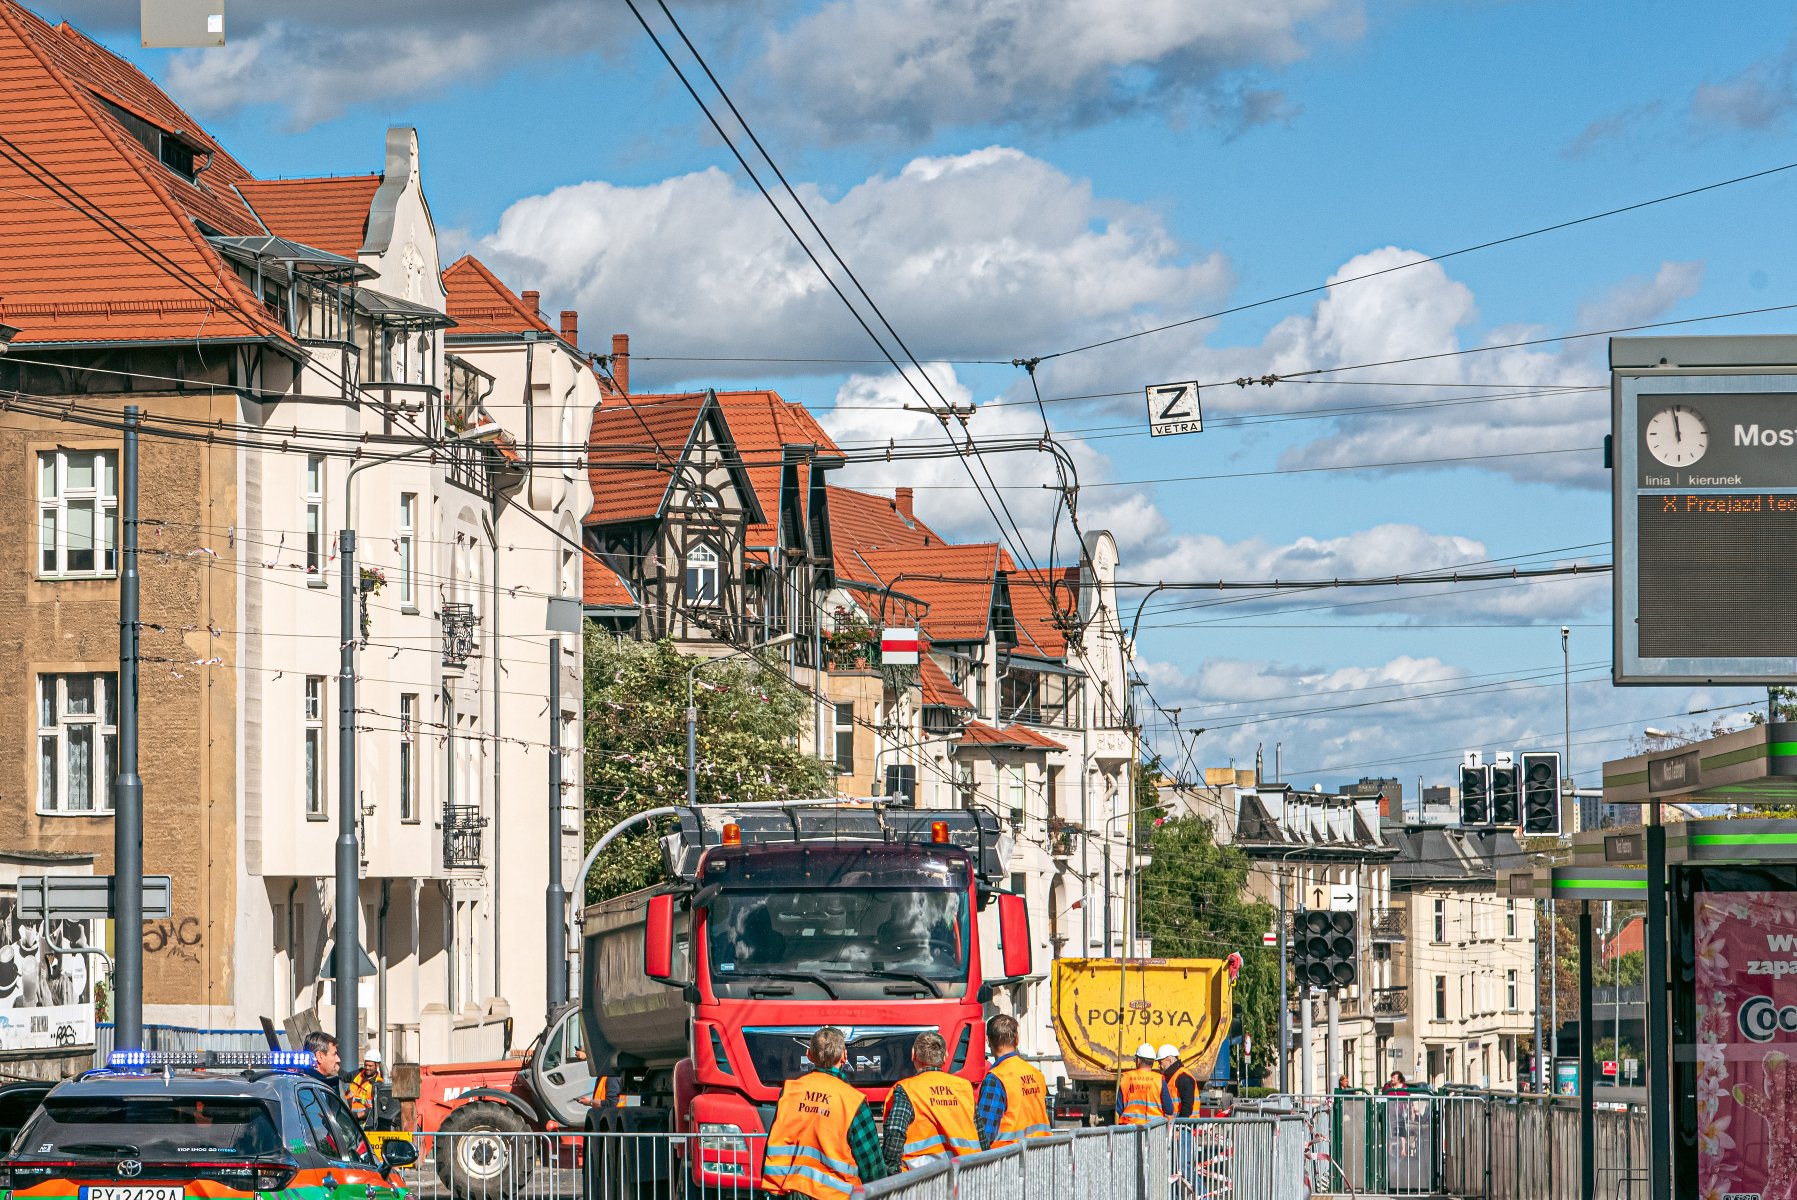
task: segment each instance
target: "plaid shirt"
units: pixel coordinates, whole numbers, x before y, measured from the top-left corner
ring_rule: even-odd
[[[976,1112],[976,1124],[982,1148],[988,1150],[1008,1106],[1008,1098],[1003,1084],[998,1077],[989,1070],[981,1085]],[[994,1060],[992,1067],[1015,1055],[1017,1051],[1011,1051]]]
[[[897,1173],[903,1169],[903,1155],[909,1128],[915,1116],[915,1110],[902,1084],[895,1084],[889,1094],[885,1109],[883,1146],[885,1160],[890,1173]]]

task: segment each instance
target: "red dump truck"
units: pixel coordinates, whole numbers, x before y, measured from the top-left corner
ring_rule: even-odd
[[[596,1073],[619,1076],[631,1104],[594,1111],[590,1127],[602,1131],[704,1134],[701,1153],[588,1164],[595,1197],[676,1183],[650,1174],[678,1172],[703,1192],[759,1187],[760,1148],[783,1083],[807,1071],[806,1043],[820,1025],[837,1025],[847,1034],[847,1079],[877,1105],[911,1070],[909,1047],[922,1031],[938,1030],[949,1043],[949,1070],[975,1082],[985,1074],[984,1017],[992,986],[1029,974],[1030,942],[1022,898],[999,891],[1004,853],[997,822],[988,814],[865,804],[735,809],[713,806],[683,810],[679,832],[662,839],[670,883],[590,907],[583,912],[582,1011],[586,1051]],[[996,919],[996,937],[1002,966],[982,959],[982,926]]]

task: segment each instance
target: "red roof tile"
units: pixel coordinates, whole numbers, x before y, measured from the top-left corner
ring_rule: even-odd
[[[940,665],[927,652],[920,655],[921,700],[923,704],[950,708],[971,713],[976,707],[953,682]]]
[[[354,260],[362,247],[373,198],[383,176],[375,175],[248,181],[239,184],[239,189],[270,233]]]
[[[637,608],[639,603],[637,597],[626,581],[609,565],[592,552],[584,554],[583,571],[583,601],[586,606],[608,608]]]
[[[879,551],[854,555],[857,571],[847,573],[848,577],[917,599],[929,606],[919,623],[932,640],[954,642],[981,641],[988,635],[993,596],[997,575],[999,549],[994,543]]]
[[[454,336],[490,334],[555,333],[538,312],[534,312],[481,262],[468,254],[453,264],[444,272],[443,281],[448,294],[447,303],[448,314],[458,322]]]
[[[959,743],[963,747],[978,746],[1054,750],[1066,749],[1055,740],[1019,724],[1010,725],[1001,730],[983,722],[970,721],[963,726]]]
[[[1070,567],[1047,570],[1014,571],[1006,576],[1020,652],[1049,659],[1064,659],[1068,651],[1066,633],[1061,620],[1078,613],[1079,568]]]
[[[855,579],[857,570],[865,575],[865,568],[851,560],[855,553],[894,549],[917,549],[943,544],[943,539],[917,517],[907,518],[899,509],[897,499],[838,486],[829,486],[828,491],[832,545],[837,573]]]
[[[23,329],[17,342],[194,340],[200,338],[264,338],[291,341],[272,316],[203,239],[195,218],[226,233],[260,232],[231,188],[248,173],[140,72],[68,27],[52,27],[11,0],[0,0],[0,107],[12,152],[0,159],[0,297],[0,320]],[[195,148],[198,182],[188,180],[163,164],[130,134],[106,101],[171,133]]]
[[[676,468],[686,452],[706,402],[705,395],[659,397],[651,404],[642,396],[603,405],[595,410],[589,436],[589,472],[595,503],[586,523],[605,524],[658,518],[663,511]]]

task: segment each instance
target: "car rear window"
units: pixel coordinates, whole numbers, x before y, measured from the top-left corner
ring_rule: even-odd
[[[128,1097],[49,1097],[16,1139],[15,1151],[22,1155],[121,1157],[155,1160],[195,1155],[261,1156],[280,1152],[278,1131],[265,1105],[254,1100],[226,1097],[136,1096]]]

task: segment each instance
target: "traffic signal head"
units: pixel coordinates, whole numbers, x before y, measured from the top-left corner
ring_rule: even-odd
[[[1294,914],[1291,944],[1294,976],[1298,983],[1320,991],[1350,986],[1357,981],[1357,961],[1354,914],[1319,910],[1299,910]]]
[[[1345,988],[1357,982],[1357,959],[1356,918],[1354,913],[1337,911],[1329,914],[1331,924],[1330,953],[1328,968],[1332,986]]]
[[[1514,763],[1491,766],[1491,820],[1495,826],[1513,828],[1522,825],[1520,795],[1520,777],[1523,769]]]
[[[1463,766],[1460,771],[1461,825],[1487,825],[1491,823],[1491,766]]]
[[[1522,755],[1522,831],[1527,836],[1558,836],[1561,831],[1560,813],[1561,773],[1560,755],[1556,752],[1533,752]]]

